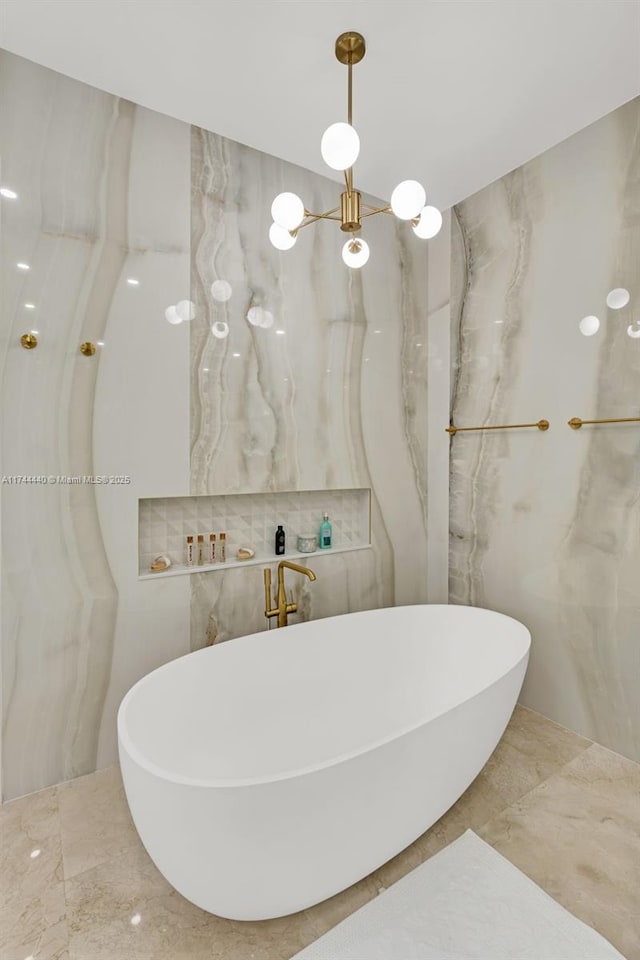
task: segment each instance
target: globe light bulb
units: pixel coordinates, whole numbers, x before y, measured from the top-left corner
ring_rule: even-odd
[[[165,317],[167,321],[171,324],[176,325],[181,323],[182,319],[177,312],[177,307],[173,305],[168,307],[165,311]]]
[[[628,336],[634,339],[640,338],[640,324],[632,324],[627,327],[627,332]]]
[[[321,140],[321,154],[326,164],[332,169],[342,171],[351,167],[357,159],[360,149],[360,141],[357,133],[353,126],[344,122],[339,122],[333,124],[326,129]]]
[[[213,298],[218,302],[226,302],[232,297],[232,286],[228,281],[222,280],[216,280],[211,285],[210,290]]]
[[[177,303],[175,309],[177,314],[183,322],[187,322],[195,318],[195,304],[189,300],[182,300]]]
[[[613,288],[606,297],[606,302],[608,307],[616,310],[621,309],[629,303],[630,297],[629,291],[624,288]]]
[[[417,223],[413,225],[413,230],[416,236],[422,239],[430,239],[436,236],[441,228],[443,220],[441,212],[435,206],[424,206],[421,212]]]
[[[211,327],[211,331],[214,337],[221,339],[226,338],[229,334],[229,325],[224,321],[215,321]]]
[[[343,247],[342,252],[342,257],[345,264],[351,268],[359,268],[366,264],[370,255],[370,249],[366,241],[358,238],[347,241]]]
[[[391,197],[391,207],[393,212],[399,219],[406,220],[410,220],[418,217],[426,201],[426,193],[424,188],[421,184],[414,180],[407,180],[400,183],[394,190]]]
[[[274,200],[271,207],[271,212],[273,220],[277,225],[288,231],[294,230],[302,223],[305,213],[304,205],[302,201],[296,194],[289,192],[285,192],[278,195]]]
[[[269,233],[269,238],[273,246],[279,250],[285,251],[294,246],[297,238],[291,234],[288,230],[282,227],[278,223],[273,223],[270,228]]]
[[[582,318],[579,324],[579,329],[582,335],[587,336],[592,336],[599,330],[600,324],[598,317],[591,315]]]

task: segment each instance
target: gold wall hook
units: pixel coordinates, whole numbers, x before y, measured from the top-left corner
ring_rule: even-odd
[[[80,352],[85,356],[90,357],[94,356],[96,352],[96,345],[92,342],[88,341],[81,344],[80,348]]]
[[[35,334],[31,333],[21,335],[20,342],[24,349],[31,350],[36,348],[38,344],[38,338]]]

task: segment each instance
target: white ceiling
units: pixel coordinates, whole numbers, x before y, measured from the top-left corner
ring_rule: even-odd
[[[356,185],[387,200],[399,179],[416,178],[426,184],[429,201],[445,209],[640,93],[640,2],[636,0],[2,0],[0,44],[8,50],[117,95],[328,175],[319,153],[320,136],[329,123],[346,118],[346,69],[334,58],[334,38],[347,29],[365,34],[368,55],[354,71],[354,124],[361,137],[361,156],[356,167]]]

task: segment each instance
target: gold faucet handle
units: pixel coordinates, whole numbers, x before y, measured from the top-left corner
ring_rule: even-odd
[[[278,615],[279,611],[277,605],[274,609],[271,604],[273,603],[271,584],[271,571],[269,567],[265,567],[263,576],[264,584],[265,605],[264,614],[268,621],[273,617]]]

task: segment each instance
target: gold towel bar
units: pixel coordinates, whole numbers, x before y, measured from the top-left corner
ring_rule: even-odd
[[[640,418],[627,418],[601,419],[585,420],[575,417],[568,421],[568,424],[572,429],[577,430],[581,428],[583,424],[599,424],[622,423],[640,423]]]
[[[453,425],[445,429],[451,436],[455,436],[457,432],[468,431],[497,430],[523,428],[531,428],[535,427],[542,431],[548,430],[550,425],[548,420],[542,419],[535,423],[511,424],[505,425],[466,427],[457,427]]]

